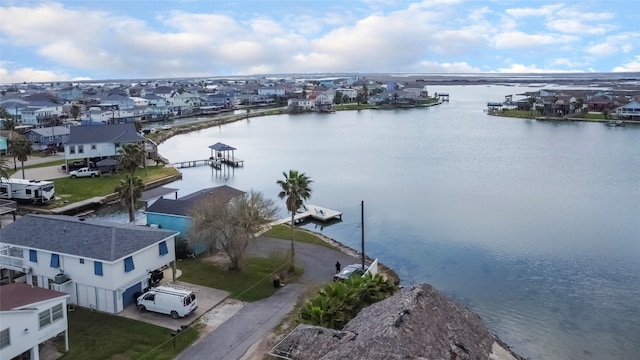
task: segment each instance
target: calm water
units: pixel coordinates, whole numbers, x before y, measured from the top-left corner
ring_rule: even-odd
[[[235,156],[245,160],[245,167],[223,172],[204,167],[183,170],[184,179],[168,186],[181,188],[180,196],[202,188],[227,184],[242,190],[255,189],[276,200],[285,217],[284,204],[277,199],[277,181],[288,168],[306,172],[314,181],[311,203],[345,212],[343,222],[325,227],[306,225],[356,249],[360,247],[360,200],[365,202],[366,253],[397,270],[405,285],[427,281],[480,313],[491,329],[522,355],[535,359],[637,359],[640,349],[640,128],[610,128],[599,124],[546,122],[490,117],[482,112],[487,101],[501,101],[505,95],[520,93],[526,88],[474,86],[468,87],[433,87],[429,91],[450,92],[452,102],[427,109],[347,112],[256,118],[175,137],[160,145],[160,152],[172,161],[202,159],[211,155],[207,146],[220,141],[238,148]]]

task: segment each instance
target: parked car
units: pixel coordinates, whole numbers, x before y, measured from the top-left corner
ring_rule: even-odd
[[[352,276],[362,276],[366,272],[367,268],[363,268],[361,264],[352,264],[344,267],[341,271],[334,275],[333,280],[336,281],[342,281],[347,279]]]
[[[169,130],[173,127],[172,126],[167,124],[168,125],[164,125],[160,128],[163,130]]]
[[[136,303],[140,312],[151,311],[169,315],[175,319],[187,316],[194,312],[197,308],[197,300],[194,292],[187,288],[177,287],[167,285],[163,285],[151,289],[138,297]]]
[[[100,170],[92,168],[86,167],[84,167],[77,170],[72,171],[69,173],[72,178],[83,177],[95,177],[100,176]]]

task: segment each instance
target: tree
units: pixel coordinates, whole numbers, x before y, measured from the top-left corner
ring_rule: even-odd
[[[13,155],[17,160],[21,162],[22,172],[22,178],[25,179],[24,166],[24,161],[27,161],[29,157],[32,153],[32,145],[30,141],[26,139],[22,138],[14,141],[12,146],[11,151]]]
[[[74,105],[71,106],[70,110],[70,114],[74,121],[76,120],[80,113],[80,107],[74,104]]]
[[[4,156],[0,156],[0,180],[9,178],[11,173],[11,169],[9,164],[9,160]]]
[[[141,196],[145,185],[141,178],[132,174],[125,174],[123,178],[120,182],[116,187],[115,190],[118,194],[119,198],[127,207],[129,215],[129,222],[135,221],[135,206],[136,202]]]
[[[211,253],[215,249],[222,249],[228,256],[231,270],[241,270],[244,256],[249,242],[259,230],[272,221],[277,213],[277,208],[272,200],[264,198],[261,193],[252,191],[229,200],[223,197],[212,197],[206,198],[194,206],[189,212],[193,220],[189,237],[197,242],[205,243]]]
[[[16,126],[19,124],[17,118],[12,117],[3,107],[0,107],[0,117],[5,119],[2,125],[3,130],[9,131],[9,135],[8,144],[9,152],[11,152],[11,148],[13,145],[13,135],[15,131]],[[17,170],[16,158],[14,155],[14,171]]]
[[[284,179],[277,180],[277,183],[282,189],[278,195],[279,199],[285,199],[287,210],[291,212],[291,248],[290,255],[291,255],[289,271],[292,272],[294,271],[295,250],[294,245],[294,227],[295,221],[294,217],[296,212],[305,200],[309,199],[312,191],[310,185],[313,181],[304,173],[300,173],[296,170],[289,170],[289,173],[283,172]]]
[[[120,163],[125,171],[128,172],[131,176],[135,176],[135,172],[144,162],[145,152],[143,146],[140,144],[131,143],[123,145],[119,152],[120,156]]]

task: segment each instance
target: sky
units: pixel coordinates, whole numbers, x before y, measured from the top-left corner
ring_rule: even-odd
[[[84,0],[56,1],[0,0],[0,83],[231,76],[270,74],[375,73],[435,73],[439,74],[492,73],[640,72],[640,4],[635,0],[533,0],[529,1],[489,0],[485,1],[443,0],[408,1],[378,0]]]

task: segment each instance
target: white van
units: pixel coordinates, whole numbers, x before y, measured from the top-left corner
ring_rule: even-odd
[[[197,309],[197,300],[194,292],[188,288],[171,286],[167,285],[163,285],[151,289],[138,297],[136,302],[139,310],[142,312],[147,311],[151,311],[170,315],[175,319],[189,315]]]

